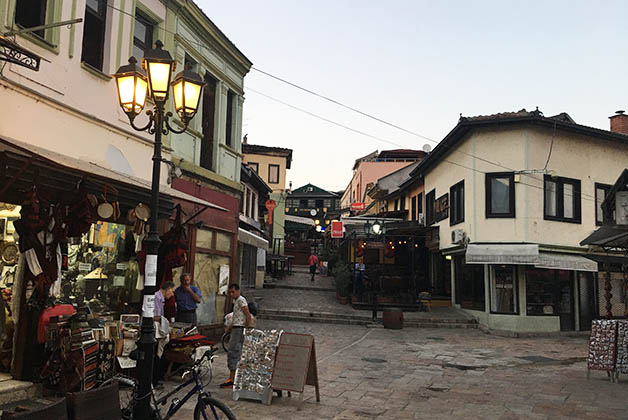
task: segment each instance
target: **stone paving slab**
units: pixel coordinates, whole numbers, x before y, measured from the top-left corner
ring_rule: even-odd
[[[281,329],[292,332],[310,333],[315,336],[322,401],[315,403],[313,387],[306,387],[304,406],[299,407],[297,398],[275,398],[271,407],[252,401],[231,401],[230,392],[217,387],[227,375],[225,354],[221,354],[215,364],[215,380],[205,388],[231,407],[239,420],[276,419],[488,419],[628,419],[628,377],[622,377],[619,384],[611,384],[603,372],[592,372],[590,381],[586,379],[586,361],[587,337],[559,337],[513,338],[488,335],[478,330],[457,330],[407,329],[401,330],[369,329],[359,326],[314,324],[260,320],[257,326],[267,329]],[[189,403],[174,419],[192,418],[193,404]],[[522,358],[528,356],[546,357],[554,362],[536,362]]]

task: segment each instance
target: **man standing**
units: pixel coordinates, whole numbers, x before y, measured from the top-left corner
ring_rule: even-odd
[[[197,324],[196,311],[197,306],[201,301],[202,296],[199,287],[191,285],[191,274],[187,273],[183,273],[180,277],[181,285],[175,290],[174,294],[177,306],[176,319],[177,322],[189,323],[193,325]]]
[[[228,328],[231,332],[228,348],[228,355],[227,362],[230,373],[230,378],[219,386],[222,388],[231,388],[235,377],[235,373],[241,356],[244,337],[244,328],[251,323],[251,315],[248,308],[248,304],[246,300],[241,294],[240,288],[238,284],[231,284],[229,287],[229,295],[233,301],[233,307],[232,324]]]
[[[312,283],[315,279],[316,269],[318,263],[318,259],[313,250],[309,258],[309,265],[311,277],[311,278]]]

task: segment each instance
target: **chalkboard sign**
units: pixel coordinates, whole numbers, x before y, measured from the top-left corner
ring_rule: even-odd
[[[273,389],[303,393],[305,385],[310,385],[315,387],[317,402],[320,402],[320,395],[319,391],[314,336],[307,334],[287,333],[283,332],[280,338],[273,374],[272,381],[271,381]]]

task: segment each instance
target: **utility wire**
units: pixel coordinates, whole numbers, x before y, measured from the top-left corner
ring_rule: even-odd
[[[313,95],[350,110],[366,117],[420,138],[427,140],[438,145],[440,142],[418,133],[404,128],[396,124],[387,121],[323,95],[252,66],[252,69],[277,80]],[[259,94],[286,106],[320,119],[329,123],[367,137],[400,147],[404,146],[386,139],[372,135],[318,115],[312,113],[306,110],[287,103],[258,91],[248,87],[246,90]],[[458,150],[443,144],[442,146],[446,147],[453,152],[457,152],[504,169],[510,171],[514,171],[514,169],[470,153]],[[163,32],[178,36],[191,44],[196,45],[201,49],[205,46],[199,41],[189,39],[178,33],[167,29],[164,26]],[[442,160],[456,166],[464,168],[485,174],[486,172],[471,168],[461,164],[444,159]],[[132,18],[136,16],[107,3],[108,7]],[[540,189],[544,188],[535,185],[520,182],[518,183]],[[594,197],[580,192],[582,197],[591,197],[590,201],[595,201]],[[530,174],[522,174],[539,181],[542,181]]]
[[[352,132],[377,140],[399,147],[403,147],[404,146],[393,141],[369,134],[341,123],[329,119],[321,116],[273,97],[269,95],[251,88],[247,88],[247,90],[288,107],[313,117],[340,127]],[[486,174],[487,172],[445,159],[441,160],[453,165],[479,173]],[[524,185],[544,191],[545,190],[544,186],[535,185],[520,181],[518,184]],[[579,192],[583,200],[595,202],[596,201],[591,195],[584,194],[580,190]],[[574,195],[565,194],[569,197]]]

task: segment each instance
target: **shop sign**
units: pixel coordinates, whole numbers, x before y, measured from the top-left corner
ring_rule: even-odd
[[[126,263],[117,263],[116,265],[116,269],[119,270],[127,270],[128,266],[128,264]]]
[[[353,211],[364,211],[366,207],[365,203],[363,202],[355,202],[350,204],[350,210]]]
[[[331,224],[331,237],[334,238],[343,238],[343,222],[339,221],[332,221]]]
[[[268,211],[268,223],[272,225],[273,221],[273,214],[274,210],[276,207],[276,202],[270,199],[265,202],[265,206]]]
[[[383,242],[366,242],[365,245],[366,248],[373,249],[384,249],[385,247],[385,243]]]
[[[436,222],[446,219],[449,215],[449,195],[450,194],[446,193],[440,197],[435,201],[434,208],[434,217]]]
[[[308,334],[302,334],[282,332],[277,352],[276,359],[272,377],[272,388],[276,390],[283,390],[303,393],[305,385],[310,385],[315,387],[316,395],[316,402],[320,401],[314,337]]]
[[[616,193],[616,223],[619,225],[628,225],[628,191],[622,191]]]
[[[79,263],[79,272],[90,272],[92,269],[92,265],[89,263]]]

